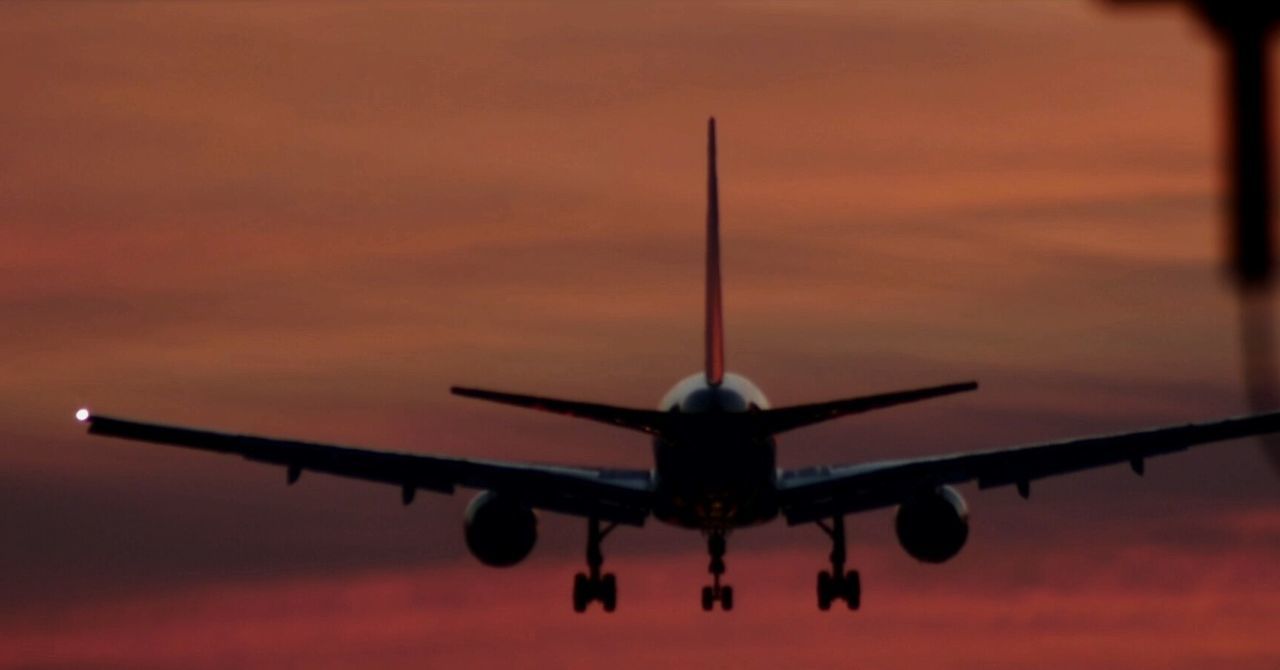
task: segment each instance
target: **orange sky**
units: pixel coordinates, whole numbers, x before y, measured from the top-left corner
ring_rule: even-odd
[[[383,667],[653,665],[922,667],[1274,668],[1280,660],[1280,515],[1274,478],[1250,444],[1225,445],[1152,462],[1143,481],[1119,469],[1044,482],[1026,504],[1008,491],[964,491],[974,512],[971,544],[953,564],[920,567],[895,547],[887,513],[854,519],[854,556],[867,588],[862,613],[817,613],[811,584],[828,551],[817,530],[774,527],[732,537],[728,566],[741,605],[732,615],[705,616],[696,604],[706,562],[698,536],[663,528],[621,532],[605,549],[623,591],[616,616],[572,617],[567,598],[581,555],[582,523],[550,516],[530,565],[497,573],[472,562],[461,543],[460,514],[468,496],[426,496],[404,511],[394,490],[313,475],[286,491],[283,472],[230,459],[86,438],[69,418],[76,406],[170,422],[411,450],[518,459],[647,466],[648,446],[638,435],[449,398],[447,385],[459,383],[647,406],[700,364],[704,122],[719,117],[729,368],[752,377],[778,405],[976,377],[982,392],[796,432],[781,443],[785,466],[979,448],[1243,413],[1236,306],[1218,269],[1216,54],[1181,12],[1115,12],[1087,2],[272,4],[4,3],[0,13],[0,315],[0,575],[0,666],[35,667]]]

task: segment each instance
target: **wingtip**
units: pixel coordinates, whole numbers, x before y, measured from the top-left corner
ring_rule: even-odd
[[[84,423],[88,422],[91,417],[91,412],[86,408],[81,408],[77,409],[74,415],[77,422]]]
[[[469,398],[484,398],[493,395],[495,392],[485,390],[477,388],[458,386],[450,386],[450,392],[452,395]]]

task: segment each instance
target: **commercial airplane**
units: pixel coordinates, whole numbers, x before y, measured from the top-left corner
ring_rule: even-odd
[[[783,470],[777,467],[775,437],[788,431],[849,415],[977,389],[977,383],[967,382],[772,409],[761,390],[743,376],[726,372],[721,292],[715,121],[708,128],[708,187],[704,369],[681,380],[650,410],[456,387],[454,394],[610,424],[651,435],[655,465],[649,471],[540,465],[380,451],[160,425],[104,416],[80,408],[75,415],[92,434],[228,453],[285,468],[290,485],[306,470],[386,483],[400,488],[403,504],[411,504],[418,489],[451,494],[457,486],[481,490],[465,509],[464,534],[470,553],[489,566],[515,566],[531,552],[537,538],[537,509],[586,518],[588,571],[574,575],[572,606],[580,613],[597,600],[608,613],[617,607],[616,576],[603,573],[602,541],[618,525],[641,526],[651,516],[661,522],[702,532],[706,539],[712,583],[701,590],[703,610],[734,608],[734,590],[723,581],[727,535],[737,529],[763,524],[781,516],[791,525],[814,523],[831,538],[830,569],[817,574],[817,602],[823,611],[840,599],[852,610],[861,606],[860,573],[846,570],[845,515],[896,505],[895,534],[906,553],[922,562],[941,563],[957,555],[969,533],[967,504],[952,486],[973,481],[982,489],[1013,484],[1025,499],[1033,480],[1123,462],[1141,476],[1145,459],[1202,444],[1280,430],[1280,412],[1106,436],[951,455]]]

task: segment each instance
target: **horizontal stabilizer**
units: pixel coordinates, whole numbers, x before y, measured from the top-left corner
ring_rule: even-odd
[[[567,416],[591,420],[656,435],[669,420],[669,414],[655,410],[643,410],[593,403],[557,399],[461,387],[452,387],[451,392],[455,395],[522,407]]]
[[[977,382],[966,382],[831,401],[766,410],[761,413],[759,419],[765,432],[769,434],[776,434],[850,415],[977,389]]]

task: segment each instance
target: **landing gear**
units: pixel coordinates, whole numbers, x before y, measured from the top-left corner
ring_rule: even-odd
[[[831,571],[822,571],[818,574],[817,585],[818,606],[820,610],[827,611],[835,600],[843,599],[850,610],[856,610],[860,607],[861,593],[860,574],[856,571],[845,572],[846,548],[844,522],[843,516],[835,516],[829,526],[821,521],[816,524],[832,539],[833,547],[830,557],[831,563]]]
[[[725,571],[724,555],[726,551],[726,537],[724,531],[712,531],[708,536],[708,551],[710,558],[709,571],[713,577],[712,585],[703,587],[701,594],[701,602],[703,611],[711,611],[718,601],[723,612],[733,610],[734,600],[734,594],[732,586],[721,584],[721,577]]]
[[[840,573],[829,572],[824,570],[819,573],[817,583],[818,604],[819,610],[828,611],[835,600],[844,599],[849,609],[854,610],[859,609],[861,591],[860,576],[857,571],[848,572],[842,576],[835,576]]]
[[[606,612],[612,612],[616,609],[617,595],[617,585],[615,575],[611,573],[601,574],[604,559],[601,547],[602,540],[615,528],[617,524],[610,524],[602,530],[598,519],[591,518],[588,525],[587,558],[589,572],[584,574],[580,572],[575,575],[573,589],[573,608],[575,612],[582,613],[592,601],[599,601]]]

